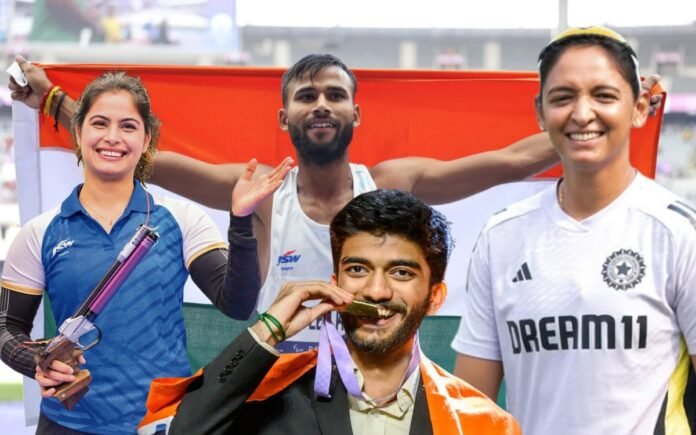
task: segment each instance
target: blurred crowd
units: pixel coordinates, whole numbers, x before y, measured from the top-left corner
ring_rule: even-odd
[[[131,14],[124,22],[124,10],[120,10],[116,3],[88,0],[35,0],[33,8],[33,20],[28,39],[32,41],[46,41],[79,42],[83,44],[94,42],[118,43],[126,41],[135,41],[156,44],[171,44],[168,22],[166,17],[158,17],[156,13],[148,19],[139,19]]]
[[[2,110],[0,113],[0,264],[4,260],[6,252],[14,236],[19,229],[19,214],[17,202],[16,183],[16,175],[14,159],[14,144],[11,129],[11,120],[9,116],[9,110]]]

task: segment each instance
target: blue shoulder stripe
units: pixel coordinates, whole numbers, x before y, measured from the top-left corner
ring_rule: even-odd
[[[692,214],[696,215],[696,207],[688,202],[679,200],[675,203],[677,204],[688,210],[692,212]]]
[[[696,210],[691,206],[681,201],[676,201],[678,202],[670,204],[667,208],[672,211],[676,212],[688,220],[692,226],[696,229]]]

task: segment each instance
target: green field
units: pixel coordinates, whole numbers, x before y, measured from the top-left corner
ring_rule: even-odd
[[[15,401],[21,401],[23,397],[22,384],[20,383],[16,383],[6,384],[0,383],[0,402]]]

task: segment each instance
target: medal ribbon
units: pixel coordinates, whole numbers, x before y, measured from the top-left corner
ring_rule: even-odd
[[[323,324],[321,328],[316,373],[314,385],[314,391],[320,397],[331,398],[330,389],[332,366],[332,354],[336,363],[340,378],[350,395],[362,400],[368,400],[363,393],[354,370],[354,365],[345,341],[336,328],[329,313],[323,315]],[[411,357],[407,370],[402,380],[402,384],[410,376],[420,363],[420,351],[418,334],[416,334],[413,345]]]

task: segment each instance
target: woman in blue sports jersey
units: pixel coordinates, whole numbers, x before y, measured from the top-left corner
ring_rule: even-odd
[[[145,401],[150,382],[155,377],[184,376],[190,374],[182,308],[184,284],[189,274],[210,300],[227,315],[234,316],[236,307],[229,303],[234,284],[259,277],[255,255],[228,256],[227,245],[210,219],[197,206],[169,198],[153,196],[142,185],[152,170],[152,162],[159,134],[159,122],[152,112],[148,95],[140,80],[121,72],[103,74],[85,87],[72,122],[76,153],[84,168],[84,180],[60,206],[37,217],[25,225],[9,250],[3,273],[0,297],[0,348],[3,361],[17,371],[38,381],[43,398],[37,433],[48,434],[109,433],[134,433],[145,411]],[[50,299],[53,315],[59,325],[77,309],[106,272],[137,227],[145,222],[156,229],[160,237],[94,323],[102,330],[102,339],[95,347],[86,351],[82,362],[91,373],[93,379],[85,396],[69,412],[53,397],[56,385],[74,380],[72,367],[56,360],[45,373],[34,363],[34,352],[24,343],[29,341],[34,317],[44,294]],[[257,252],[249,218],[231,218],[229,244],[242,251]],[[279,185],[288,170],[290,161],[286,160],[254,186],[254,194],[267,194]],[[46,113],[59,113],[64,93],[54,86],[41,103]]]

